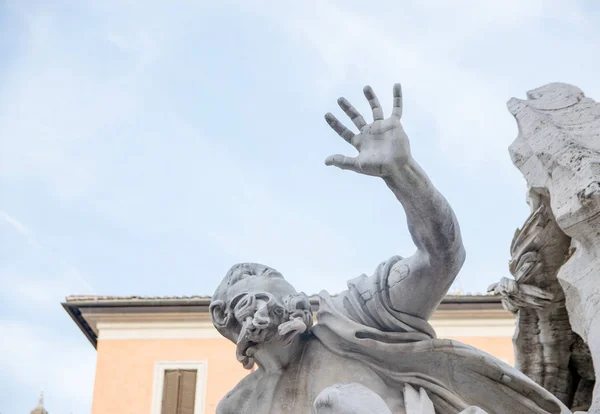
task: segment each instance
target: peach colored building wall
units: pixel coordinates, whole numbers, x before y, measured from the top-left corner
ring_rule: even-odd
[[[151,410],[155,365],[156,361],[173,360],[207,360],[206,413],[214,413],[218,402],[229,389],[248,373],[235,358],[235,346],[226,339],[166,339],[144,340],[109,340],[99,341],[97,348],[97,364],[93,399],[92,414],[148,414]]]
[[[220,398],[248,373],[235,358],[235,346],[226,339],[142,339],[140,340],[99,340],[92,414],[150,414],[153,388],[155,361],[174,360],[207,360],[206,402],[205,414],[213,414]],[[451,338],[476,347],[501,359],[512,365],[514,359],[511,337],[455,337]]]

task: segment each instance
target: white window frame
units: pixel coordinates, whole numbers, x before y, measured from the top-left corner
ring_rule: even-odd
[[[151,414],[161,414],[165,370],[189,369],[197,370],[194,410],[194,414],[205,414],[206,393],[207,361],[155,361],[154,373],[153,392]]]

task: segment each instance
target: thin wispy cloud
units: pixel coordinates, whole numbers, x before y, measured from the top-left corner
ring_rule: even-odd
[[[6,223],[11,226],[14,230],[27,239],[30,244],[35,247],[41,247],[38,241],[31,235],[30,231],[26,228],[24,224],[17,219],[13,217],[6,212],[0,209],[0,220]]]
[[[520,59],[537,60],[540,53],[549,53],[557,47],[556,42],[543,42],[544,33],[540,26],[545,19],[568,26],[577,26],[580,31],[596,39],[600,38],[600,30],[583,11],[577,2],[547,1],[512,1],[495,4],[465,0],[460,2],[418,1],[398,2],[387,5],[385,15],[376,7],[331,0],[315,1],[294,5],[274,5],[259,1],[246,3],[249,8],[259,5],[257,13],[262,13],[305,46],[313,49],[326,65],[319,75],[320,84],[332,91],[339,91],[360,79],[371,84],[384,96],[389,96],[390,85],[400,80],[404,85],[407,112],[433,120],[438,149],[449,157],[452,165],[474,175],[491,161],[500,169],[513,169],[506,161],[506,149],[516,134],[514,122],[503,107],[510,93],[525,93],[520,87],[524,82],[514,77],[532,78],[528,72],[538,65]],[[501,46],[518,49],[514,56],[501,50],[497,51],[506,65],[504,71],[494,72],[467,57],[474,52],[489,58],[494,51],[483,50],[486,36],[493,43],[505,43]],[[559,49],[570,55],[578,55],[572,37],[560,41]],[[550,82],[553,78],[538,68],[538,82]],[[592,59],[591,66],[599,64],[597,54],[590,56],[582,46],[580,54]],[[528,57],[518,42],[536,45]]]
[[[75,288],[79,290],[83,287],[82,293],[93,294],[94,290],[88,282],[83,277],[79,271],[70,265],[64,260],[58,257],[49,249],[45,247],[40,243],[32,232],[21,221],[7,213],[6,211],[0,209],[0,223],[3,222],[9,225],[12,229],[26,240],[28,244],[37,250],[36,254],[41,253],[47,255],[57,264],[66,269],[62,278],[62,284],[69,289]],[[48,286],[43,287],[44,283],[49,283],[53,284],[54,280],[44,281],[40,281],[41,286],[35,286],[35,283],[21,276],[15,275],[11,277],[2,277],[1,280],[8,285],[5,293],[14,290],[21,293],[20,297],[34,294],[28,298],[36,302],[36,298],[42,298],[43,295],[47,301],[50,296],[53,301],[61,300],[67,289],[62,289],[61,295],[51,295],[52,289],[47,289]]]

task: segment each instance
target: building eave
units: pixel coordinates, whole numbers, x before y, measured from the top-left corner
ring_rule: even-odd
[[[112,314],[127,315],[148,315],[153,313],[170,314],[208,314],[211,298],[206,296],[184,297],[154,297],[148,298],[131,296],[127,297],[97,296],[70,296],[63,302],[62,306],[93,346],[97,349],[98,335],[86,318],[92,315],[108,315]],[[490,312],[503,311],[500,297],[489,295],[448,295],[441,302],[436,312],[446,315],[452,312],[462,313],[476,311],[483,311],[482,315]],[[315,313],[319,306],[318,296],[311,296],[309,300]]]
[[[64,302],[60,304],[63,305],[62,306],[89,341],[96,350],[97,348],[97,335],[91,328],[81,314],[80,308],[75,304],[71,304]]]

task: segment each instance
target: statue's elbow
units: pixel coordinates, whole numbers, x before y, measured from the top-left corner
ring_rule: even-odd
[[[446,272],[456,275],[463,265],[466,259],[466,252],[464,246],[460,242],[452,246],[437,250],[435,254],[430,254],[429,258],[430,264],[441,269],[445,269]]]

